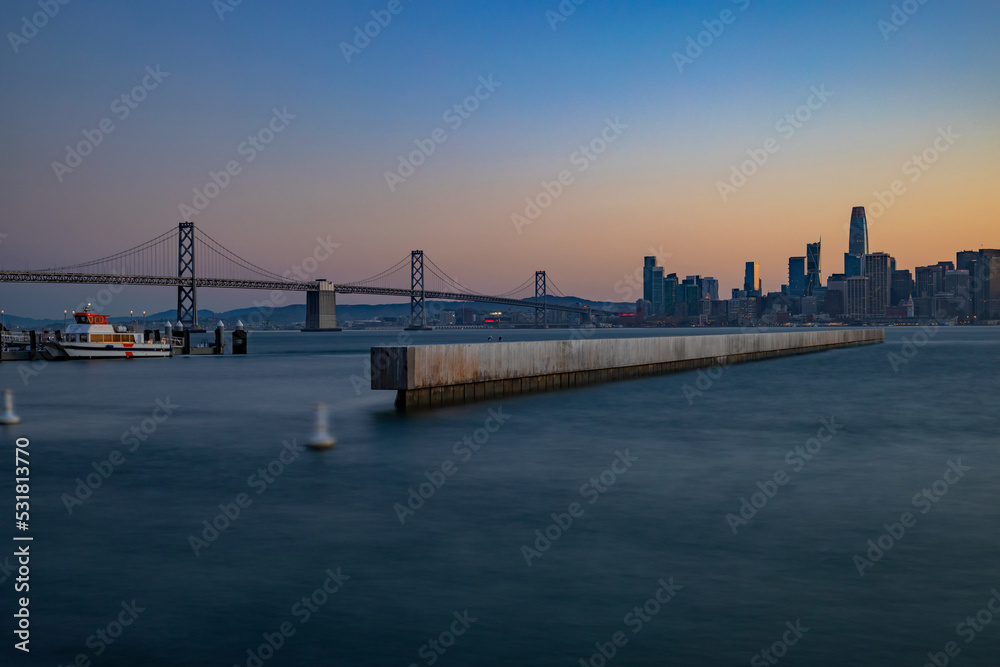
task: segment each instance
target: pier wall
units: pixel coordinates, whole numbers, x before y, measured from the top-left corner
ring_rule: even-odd
[[[405,409],[436,407],[633,378],[826,350],[835,348],[884,342],[883,329],[836,329],[791,332],[523,342],[371,348],[372,390],[397,390],[396,406]]]

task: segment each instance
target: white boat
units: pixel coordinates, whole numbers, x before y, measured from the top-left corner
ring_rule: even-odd
[[[107,323],[107,316],[90,312],[89,307],[82,312],[74,312],[74,323],[69,325],[60,340],[47,342],[45,348],[54,359],[86,359],[109,358],[168,357],[172,355],[172,348],[168,341],[145,340],[142,332],[127,331],[124,327],[115,328]]]

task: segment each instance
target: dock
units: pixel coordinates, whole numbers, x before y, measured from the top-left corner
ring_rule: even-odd
[[[715,366],[722,366],[852,346],[883,343],[883,329],[837,329],[816,331],[627,338],[418,346],[371,347],[372,390],[396,390],[395,406],[403,410],[424,409],[496,399],[536,392],[567,389],[603,382],[617,381]]]

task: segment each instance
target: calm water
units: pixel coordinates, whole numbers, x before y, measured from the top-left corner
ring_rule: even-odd
[[[960,651],[952,665],[1000,665],[1000,615],[982,611],[1000,584],[1000,329],[943,328],[895,372],[888,359],[916,329],[889,329],[886,344],[734,366],[713,379],[687,373],[400,416],[392,409],[393,393],[368,390],[363,367],[370,345],[393,343],[399,333],[251,334],[249,356],[51,364],[23,382],[14,363],[2,364],[3,386],[15,389],[23,424],[0,431],[9,459],[0,477],[0,496],[12,503],[14,436],[31,439],[31,661],[5,645],[0,664],[70,664],[79,653],[98,665],[550,665],[605,664],[595,644],[603,644],[612,665],[769,665],[760,650],[788,665],[922,665],[953,640]],[[338,448],[327,452],[285,450],[283,442],[306,441],[314,402],[329,403]],[[66,506],[77,484],[118,449],[124,459],[83,503]],[[402,525],[394,508],[429,477],[446,480]],[[856,561],[887,529],[906,532],[859,575]],[[418,343],[482,341],[487,331],[419,333]],[[581,506],[568,529],[549,528],[552,542],[535,541],[573,502]],[[3,583],[3,635],[11,641],[12,576]],[[742,499],[766,504],[733,532]],[[566,337],[567,331],[500,333],[508,340]],[[234,520],[216,517],[242,493],[251,501]],[[177,405],[161,424],[150,421],[158,400]],[[837,431],[803,450],[825,420]],[[144,423],[152,431],[143,442],[122,434]],[[210,543],[203,520],[224,527]],[[980,612],[977,631],[958,624]],[[476,451],[458,442],[488,438]],[[189,536],[206,539],[196,556]],[[936,500],[913,499],[926,487]],[[910,527],[892,526],[910,511]],[[499,429],[489,410],[506,416]]]

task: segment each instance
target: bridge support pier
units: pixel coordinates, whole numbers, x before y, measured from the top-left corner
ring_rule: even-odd
[[[307,332],[326,331],[342,331],[337,325],[335,285],[324,280],[316,281],[317,289],[306,291],[306,326],[301,330]]]

